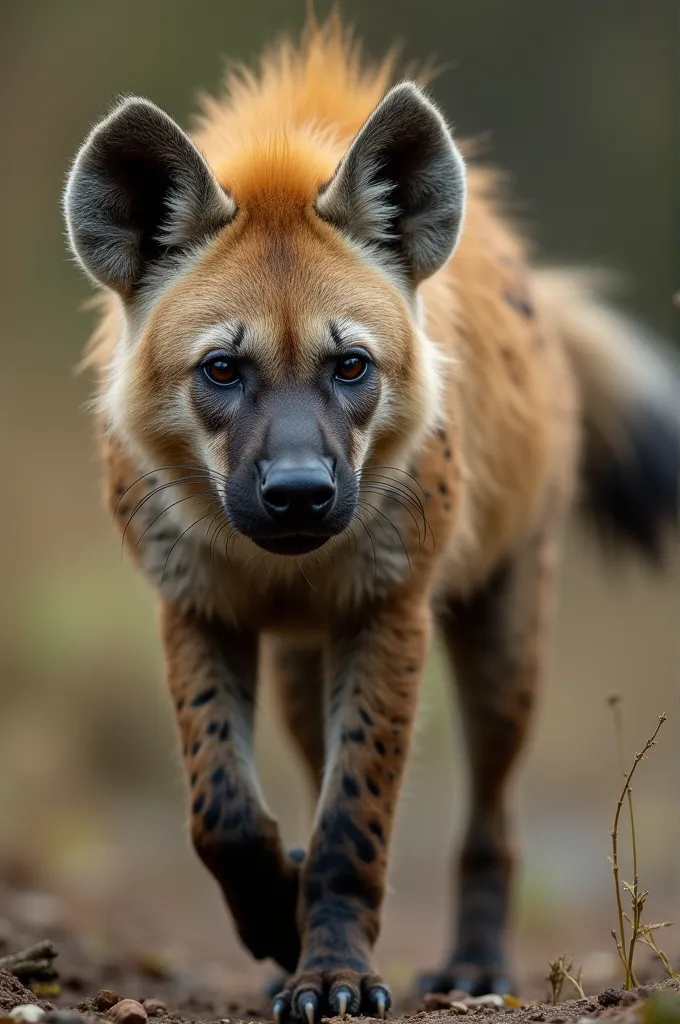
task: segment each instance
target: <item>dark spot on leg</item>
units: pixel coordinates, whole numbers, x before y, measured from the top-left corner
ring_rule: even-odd
[[[452,452],[450,448],[446,447],[444,451],[444,458],[449,461],[452,457]]]
[[[384,843],[384,835],[381,823],[374,819],[369,822],[369,829],[373,835],[377,837],[381,843]]]
[[[213,686],[208,688],[197,694],[191,702],[192,707],[200,707],[210,702],[217,694],[217,688]]]
[[[344,743],[349,741],[359,743],[365,743],[365,732],[363,728],[359,727],[359,728],[352,730],[345,729],[342,734],[340,741]]]
[[[230,732],[230,727],[228,722],[223,724],[220,732],[219,739],[222,741],[226,741],[229,736]]]
[[[219,723],[215,721],[211,721],[207,729],[207,733],[210,735],[215,735],[218,731],[219,727]]]
[[[192,806],[192,810],[194,814],[199,814],[203,809],[205,802],[205,795],[202,793],[197,796],[193,802]]]
[[[203,816],[203,823],[206,830],[210,831],[214,829],[218,823],[221,811],[221,802],[218,797],[213,797],[210,805]]]
[[[361,718],[365,725],[370,726],[374,725],[374,721],[370,714],[363,708],[359,708],[359,714]]]
[[[386,753],[386,747],[383,741],[379,740],[375,740],[374,745],[376,751],[383,757]]]
[[[198,775],[196,772],[192,772],[190,778],[190,784],[193,789],[197,783]]]
[[[193,743],[192,750],[192,755],[195,756],[198,752],[200,750],[201,744],[199,740],[197,740]]]
[[[220,766],[214,770],[211,775],[210,778],[213,785],[218,786],[225,778],[225,770],[223,766]]]
[[[366,777],[366,785],[370,793],[375,796],[379,796],[381,792],[380,786],[370,777]]]
[[[360,793],[359,787],[355,779],[348,774],[344,774],[342,781],[342,789],[346,796],[351,797],[358,797]]]
[[[448,494],[448,488],[445,482],[444,481],[440,481],[438,485],[438,489],[441,494],[444,495]]]

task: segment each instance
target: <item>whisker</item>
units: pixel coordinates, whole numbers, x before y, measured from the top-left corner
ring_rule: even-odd
[[[400,481],[395,481],[390,477],[385,474],[374,473],[369,471],[362,478],[362,484],[366,477],[368,483],[377,482],[381,483],[395,490],[406,499],[406,498],[413,503],[421,514],[424,514],[425,510],[423,503],[413,488],[407,483]]]
[[[163,509],[146,527],[140,535],[135,544],[135,548],[138,548],[140,543],[145,535],[161,517],[164,514],[177,505],[202,493],[211,493],[207,491],[202,491],[195,494],[186,495]],[[203,504],[211,499],[207,498],[201,500],[198,504]]]
[[[210,511],[195,521],[178,536],[171,547],[167,555],[161,579],[161,583],[164,581],[170,558],[177,545],[182,539],[192,528],[212,514]]]
[[[387,490],[383,490],[377,485],[369,485],[364,489],[370,493],[376,493],[385,495],[387,499],[393,501],[401,506],[410,516],[414,523],[418,534],[419,550],[419,555],[422,547],[427,534],[427,525],[424,526],[424,536],[421,538],[420,526],[416,517],[412,511],[404,501],[392,494]],[[425,524],[428,522],[423,514],[422,518]]]
[[[410,558],[405,544],[401,534],[395,525],[389,518],[388,516],[375,506],[373,506],[370,502],[366,502],[366,505],[368,505],[386,519],[397,535],[405,554],[409,567],[412,576],[413,572]]]
[[[121,543],[124,544],[127,531],[135,515],[139,512],[143,505],[157,494],[173,486],[177,486],[181,483],[194,482],[204,482],[205,478],[204,476],[187,478],[180,480],[166,482],[157,486],[149,492],[137,503],[129,517],[122,532]],[[195,495],[200,492],[194,492]]]
[[[377,556],[374,542],[370,531],[362,519],[359,509],[355,509],[355,518],[362,526],[367,534],[373,551],[374,571],[374,580],[377,584]]]
[[[358,470],[354,472],[360,473],[368,471],[372,469],[385,469],[394,472],[400,473],[408,477],[412,480],[425,496],[425,492],[417,478],[412,474],[400,468],[382,464],[367,465],[363,470]]]
[[[408,513],[411,517],[414,523],[420,538],[420,525],[411,507],[409,507],[409,499],[397,490],[396,494],[388,485],[370,482],[365,486],[364,490],[383,495],[401,505]],[[424,517],[419,513],[421,519]],[[410,505],[414,505],[411,500]]]
[[[176,470],[186,470],[200,473],[206,475],[213,475],[226,481],[228,477],[214,470],[210,470],[206,467],[186,465],[176,465],[174,466],[165,466],[150,470],[140,475],[122,491],[114,508],[114,517],[120,503],[128,492],[140,482],[148,477],[158,473]]]
[[[311,589],[316,593],[316,588],[313,586],[305,573],[302,564],[298,559],[298,567],[303,577]]]

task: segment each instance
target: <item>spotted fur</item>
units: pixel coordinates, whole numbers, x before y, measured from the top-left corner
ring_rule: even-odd
[[[455,946],[430,988],[505,989],[508,985],[505,940],[512,869],[505,808],[506,781],[526,731],[543,662],[551,572],[580,464],[600,516],[615,524],[619,537],[655,552],[676,510],[677,419],[670,396],[627,324],[615,323],[575,278],[540,276],[528,265],[524,242],[501,215],[490,174],[463,161],[440,112],[413,82],[389,89],[391,63],[365,69],[336,21],[311,29],[299,50],[286,42],[264,58],[259,74],[231,70],[222,97],[208,101],[192,139],[149,101],[126,100],[87,139],[70,176],[65,205],[73,248],[90,275],[106,286],[102,321],[88,358],[102,377],[98,400],[109,504],[134,558],[159,593],[162,638],[190,786],[191,830],[197,852],[219,883],[244,943],[257,958],[273,957],[292,975],[275,1003],[275,1015],[307,1018],[339,1012],[385,1013],[390,997],[374,965],[393,825],[431,632],[439,624],[455,662],[472,776],[470,820],[459,870],[459,914]],[[284,430],[342,466],[349,519],[316,551],[293,557],[265,552],[240,518],[258,452]],[[318,809],[305,858],[288,855],[257,781],[252,739],[260,641],[273,636],[271,667],[280,684],[284,714],[307,766]],[[238,400],[206,388],[200,361],[217,346],[256,375]],[[350,393],[319,382],[320,367],[357,343],[370,355],[371,382]]]

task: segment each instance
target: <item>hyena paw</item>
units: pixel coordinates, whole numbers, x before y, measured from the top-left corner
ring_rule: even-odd
[[[243,893],[238,908],[232,905],[241,939],[256,959],[272,958],[288,973],[296,969],[300,952],[300,940],[296,917],[299,886],[300,867],[304,857],[304,851],[291,850],[277,871],[257,872],[253,875],[254,889],[252,893]]]
[[[472,996],[480,996],[492,994],[505,995],[514,993],[515,987],[505,964],[480,965],[462,962],[453,962],[443,970],[425,973],[420,976],[417,982],[417,990],[420,997],[431,993],[446,994],[452,991],[463,992]]]
[[[302,972],[291,978],[273,1001],[272,1012],[276,1024],[289,1020],[301,1021],[305,1024],[315,1024],[324,1016],[357,1016],[361,1014],[372,1017],[384,1018],[391,1005],[391,994],[379,975],[351,970],[329,968]]]

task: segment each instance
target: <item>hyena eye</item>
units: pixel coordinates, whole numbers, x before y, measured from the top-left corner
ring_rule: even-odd
[[[336,364],[335,373],[336,379],[345,382],[353,382],[358,380],[365,375],[368,365],[368,359],[360,355],[351,355],[341,360]]]
[[[236,366],[234,361],[223,356],[215,356],[207,359],[203,364],[203,370],[205,374],[212,383],[222,386],[230,385],[238,381],[239,377]]]

